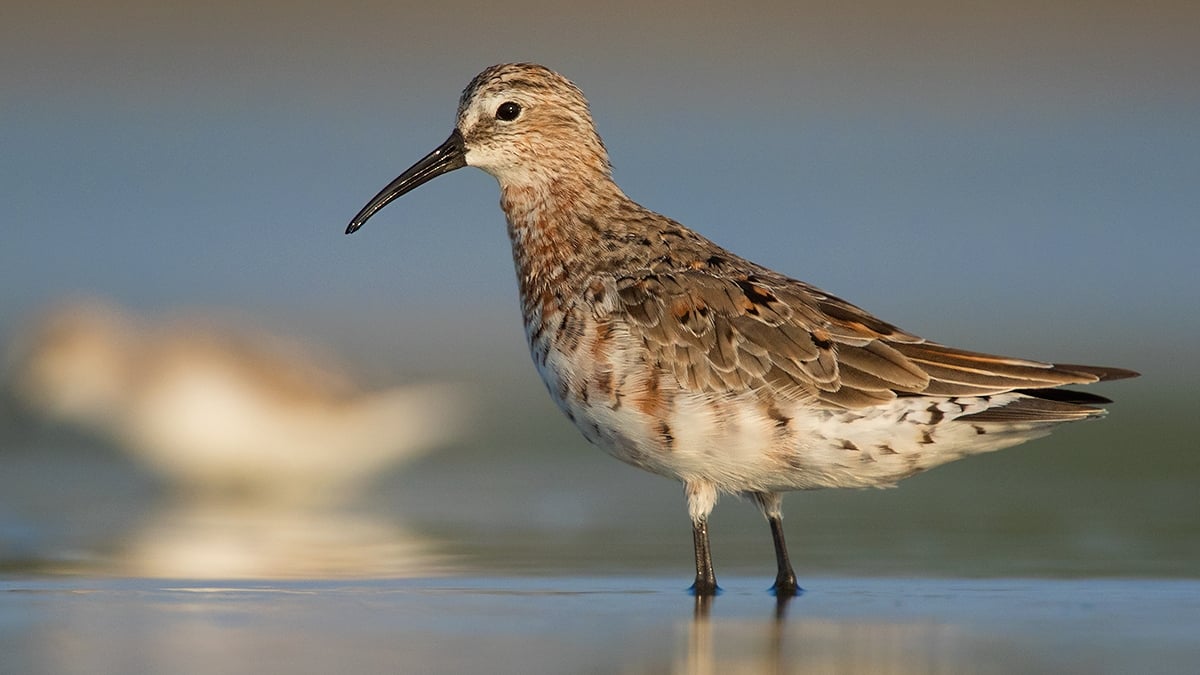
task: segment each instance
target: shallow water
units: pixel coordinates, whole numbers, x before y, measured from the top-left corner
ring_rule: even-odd
[[[348,502],[310,506],[264,502],[249,495],[198,495],[173,488],[110,445],[65,431],[14,424],[4,433],[0,465],[0,673],[401,672],[439,673],[620,672],[948,672],[1195,672],[1200,657],[1200,520],[1196,499],[1200,475],[1186,434],[1185,412],[1135,400],[1103,423],[1072,426],[1045,441],[949,465],[886,491],[831,491],[787,496],[785,521],[796,571],[807,592],[780,609],[768,591],[775,567],[767,527],[751,506],[723,500],[711,522],[714,560],[724,593],[704,609],[684,591],[691,578],[691,536],[679,487],[617,463],[584,444],[539,398],[534,404],[519,399],[486,425],[487,437],[444,450],[379,477]]]
[[[441,576],[659,574],[685,580],[691,575],[691,534],[679,485],[617,463],[586,444],[551,410],[534,409],[488,425],[489,437],[439,452],[378,477],[349,502],[311,508],[232,496],[220,499],[178,491],[115,448],[78,435],[30,428],[10,434],[0,450],[0,571],[25,574],[187,578],[371,578]],[[802,579],[809,576],[1086,577],[1191,578],[1200,577],[1200,472],[1182,412],[1129,402],[1124,416],[1066,428],[1050,438],[998,453],[965,459],[909,480],[892,490],[826,491],[786,495],[784,520],[796,570]],[[773,556],[767,527],[752,506],[727,498],[718,505],[710,524],[717,575],[773,576]],[[1163,442],[1172,428],[1177,440]]]
[[[1194,581],[820,578],[810,580],[806,593],[780,608],[756,578],[727,577],[724,592],[703,609],[672,579],[636,577],[584,577],[526,578],[471,578],[247,583],[146,580],[10,578],[0,581],[0,642],[4,673],[232,673],[419,672],[423,673],[650,672],[721,673],[751,672],[994,673],[1022,672],[1110,673],[1191,673],[1200,659],[1200,583]]]

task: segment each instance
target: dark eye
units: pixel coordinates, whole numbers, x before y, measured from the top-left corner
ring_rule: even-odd
[[[504,121],[511,121],[517,118],[521,112],[521,106],[514,102],[509,101],[501,104],[497,109],[495,116],[498,119]]]

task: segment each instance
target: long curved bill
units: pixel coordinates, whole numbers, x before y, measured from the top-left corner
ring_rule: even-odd
[[[456,128],[445,142],[405,171],[383,189],[352,219],[346,230],[346,235],[356,231],[377,212],[394,200],[421,185],[440,175],[466,166],[466,153],[462,134]]]

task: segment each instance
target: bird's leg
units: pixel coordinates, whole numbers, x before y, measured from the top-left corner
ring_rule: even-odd
[[[770,526],[774,545],[777,564],[777,577],[771,590],[778,596],[785,597],[791,597],[801,591],[797,583],[796,577],[790,562],[782,525],[781,496],[776,493],[755,493],[754,498]]]
[[[716,582],[710,551],[706,518],[701,520],[693,522],[693,531],[695,555],[696,575],[694,583],[690,589],[695,596],[708,596],[715,595],[719,589]]]
[[[781,516],[772,516],[767,518],[771,528],[775,548],[777,563],[777,577],[772,589],[778,596],[795,596],[799,590],[795,574],[792,568],[785,543]]]
[[[715,596],[720,590],[717,584],[711,557],[707,524],[707,517],[716,503],[716,489],[711,483],[698,481],[685,483],[685,491],[687,496],[689,509],[693,524],[693,532],[696,573],[695,581],[690,590],[696,596]]]

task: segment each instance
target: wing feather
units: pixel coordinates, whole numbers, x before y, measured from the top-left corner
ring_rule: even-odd
[[[631,332],[643,340],[651,362],[672,373],[682,388],[724,393],[766,388],[779,395],[810,400],[831,408],[851,409],[877,405],[899,396],[986,396],[1014,391],[1025,392],[1137,375],[1131,371],[1105,367],[1056,364],[960,350],[924,340],[816,288],[731,257],[739,265],[718,272],[698,265],[604,281],[603,287],[616,289],[612,316],[627,320]],[[1055,416],[1088,415],[1072,402],[1042,397],[1031,403],[1012,404],[989,415],[999,420],[1009,418],[1043,419]]]

